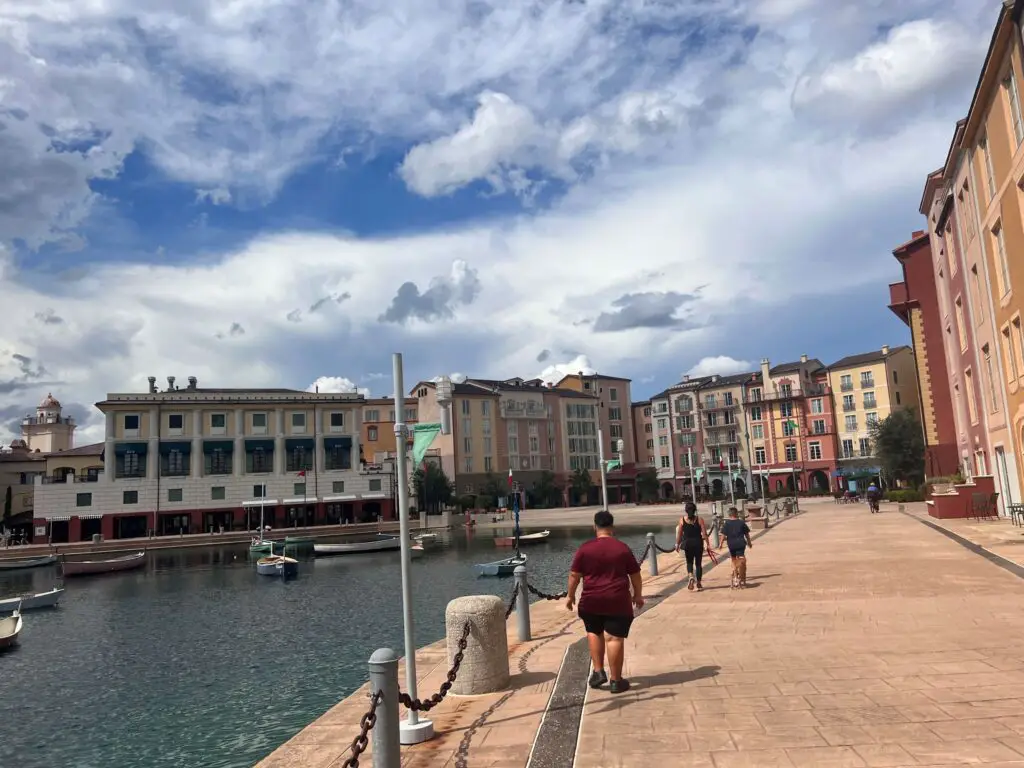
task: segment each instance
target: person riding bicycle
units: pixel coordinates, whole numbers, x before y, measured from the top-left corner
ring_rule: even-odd
[[[881,499],[881,491],[874,481],[871,482],[866,492],[866,498],[868,502],[871,513],[875,513],[879,511],[879,503]]]

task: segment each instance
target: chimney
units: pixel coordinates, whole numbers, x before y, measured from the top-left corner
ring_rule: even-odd
[[[197,377],[193,376],[188,376],[188,390],[197,390]]]
[[[168,376],[167,379],[168,387],[167,391],[174,391],[175,387],[174,388],[175,376]]]
[[[888,355],[890,351],[890,347],[887,345],[883,345],[881,349],[883,356],[888,356]]]
[[[689,374],[684,374],[682,377],[682,381],[684,382],[688,382],[690,379],[690,378]]]
[[[156,376],[148,376],[149,389],[149,393],[157,393],[156,380]]]
[[[800,358],[801,363],[807,363],[809,358],[807,354],[802,354]]]
[[[713,374],[711,378],[712,383],[716,383],[719,379],[719,377],[717,374]]]

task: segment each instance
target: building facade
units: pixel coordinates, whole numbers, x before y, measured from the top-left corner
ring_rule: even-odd
[[[907,325],[911,333],[921,419],[925,442],[925,473],[933,477],[953,475],[959,468],[956,427],[948,383],[949,377],[946,360],[943,319],[940,309],[929,233],[918,230],[910,240],[893,250],[894,257],[900,262],[904,280],[890,285],[890,310]],[[996,380],[992,374],[983,370],[987,384]],[[987,363],[993,364],[990,354]]]
[[[340,523],[393,518],[395,483],[378,469],[368,470],[360,460],[361,420],[365,402],[361,395],[274,389],[247,390],[200,388],[193,377],[186,388],[175,387],[173,377],[169,377],[167,390],[159,391],[152,376],[148,393],[114,393],[96,405],[106,418],[101,471],[85,477],[69,474],[63,483],[45,483],[36,478],[34,526],[48,529],[51,541],[79,541],[99,532],[108,539],[217,530],[251,530],[260,520],[273,527]]]
[[[368,463],[379,463],[394,458],[396,452],[395,415],[395,404],[393,399],[385,398],[365,399],[361,425],[360,448],[362,460]],[[404,422],[409,426],[418,422],[418,403],[414,401],[406,401]],[[412,441],[410,438],[407,442],[407,452],[411,449]]]

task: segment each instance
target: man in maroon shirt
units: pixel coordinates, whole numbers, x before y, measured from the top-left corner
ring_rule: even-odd
[[[604,668],[606,650],[610,669],[610,692],[619,693],[629,690],[629,682],[622,677],[624,657],[624,641],[628,636],[633,617],[633,607],[643,608],[641,568],[628,546],[614,537],[613,527],[614,519],[610,512],[602,510],[596,513],[594,519],[596,538],[583,543],[576,552],[571,565],[567,593],[567,607],[571,612],[575,607],[575,594],[582,578],[583,588],[579,604],[579,616],[583,621],[587,632],[593,670],[588,683],[593,688],[598,688],[609,680]]]

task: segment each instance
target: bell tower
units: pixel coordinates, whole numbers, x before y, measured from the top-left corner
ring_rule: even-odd
[[[61,403],[49,394],[38,406],[35,416],[27,416],[23,419],[21,428],[22,436],[31,452],[50,453],[68,450],[73,447],[73,433],[77,426],[73,418],[63,416]]]

